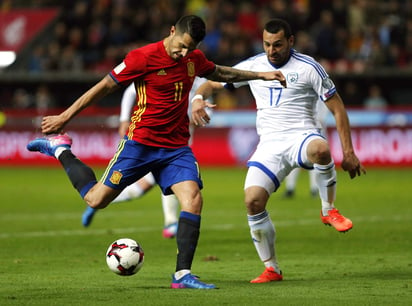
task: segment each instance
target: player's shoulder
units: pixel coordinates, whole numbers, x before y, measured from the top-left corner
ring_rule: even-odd
[[[188,61],[190,61],[194,59],[201,60],[207,60],[207,58],[203,51],[199,49],[195,49],[186,57],[184,58]]]
[[[158,42],[154,43],[151,43],[141,47],[131,50],[126,56],[125,61],[127,65],[133,67],[137,70],[145,70],[149,64],[149,63],[157,60],[161,53],[159,49],[161,47]]]
[[[323,76],[326,76],[326,72],[322,65],[316,60],[311,56],[309,55],[298,52],[296,50],[292,49],[291,56],[291,64],[305,69],[308,70],[312,70]]]
[[[320,65],[312,56],[295,51],[297,50],[292,49],[291,51],[291,55],[290,57],[293,63],[296,63],[300,65],[306,65],[304,64],[311,66]]]
[[[157,53],[159,48],[159,43],[161,42],[156,42],[154,43],[150,43],[146,45],[139,47],[130,51],[129,54],[129,55],[136,56],[142,56],[142,55],[146,56],[149,54],[153,53]]]

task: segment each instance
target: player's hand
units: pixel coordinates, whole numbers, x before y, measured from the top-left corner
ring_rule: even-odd
[[[197,126],[204,126],[210,122],[210,118],[206,111],[206,107],[210,107],[211,108],[215,107],[215,105],[201,99],[197,99],[193,101],[191,115],[193,124]]]
[[[263,80],[278,80],[285,89],[287,86],[286,79],[281,71],[277,70],[273,71],[263,72],[260,73]]]
[[[62,133],[62,131],[65,125],[65,121],[63,121],[59,115],[54,115],[56,116],[49,116],[43,117],[41,124],[42,133],[47,135],[48,134],[58,134]]]
[[[363,167],[358,159],[355,154],[349,154],[351,155],[344,156],[341,165],[343,169],[349,173],[351,179],[362,174],[366,174],[366,171],[364,167]]]

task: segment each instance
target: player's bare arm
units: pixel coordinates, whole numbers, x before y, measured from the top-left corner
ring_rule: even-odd
[[[223,82],[227,82],[229,83],[245,81],[257,79],[266,80],[276,80],[280,82],[283,87],[286,87],[286,80],[282,72],[278,70],[265,72],[258,72],[242,70],[237,69],[230,67],[217,65],[215,71],[207,77],[209,80]]]
[[[59,115],[49,116],[43,117],[41,125],[42,133],[47,134],[57,133],[61,133],[67,123],[79,113],[84,109],[91,105],[115,90],[119,87],[111,77],[107,75],[106,77],[105,77],[75,101],[72,105]]]
[[[350,177],[353,178],[362,174],[366,174],[366,170],[361,164],[359,160],[354,151],[352,142],[351,137],[350,126],[348,116],[346,111],[342,99],[337,93],[326,102],[327,106],[334,116],[336,123],[336,127],[339,135],[342,148],[343,155],[342,164],[342,168],[349,173]]]
[[[206,101],[213,94],[224,88],[222,84],[218,82],[208,81],[199,86],[191,102],[192,103],[191,118],[192,122],[197,126],[205,126],[210,120],[209,116],[205,109],[207,107],[212,108],[216,106]]]

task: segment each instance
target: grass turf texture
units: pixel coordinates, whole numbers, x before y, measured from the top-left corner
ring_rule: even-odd
[[[412,298],[412,244],[411,169],[369,169],[367,175],[351,181],[346,173],[340,171],[336,206],[355,223],[351,232],[343,234],[323,225],[319,219],[320,202],[309,195],[307,173],[301,172],[295,199],[282,199],[283,187],[271,197],[268,209],[277,229],[277,253],[284,275],[284,282],[251,285],[248,281],[264,271],[250,238],[243,201],[243,181],[246,169],[202,169],[202,175],[205,184],[201,236],[193,267],[193,273],[200,275],[203,281],[217,284],[220,290],[173,290],[169,288],[175,264],[176,245],[174,241],[161,238],[163,220],[159,191],[157,187],[142,198],[126,203],[112,205],[98,213],[89,229],[81,226],[81,214],[85,206],[60,168],[0,168],[0,244],[0,305],[276,305],[410,305]],[[133,238],[142,244],[145,252],[145,265],[136,275],[127,277],[117,276],[106,267],[105,252],[110,242],[123,237]]]

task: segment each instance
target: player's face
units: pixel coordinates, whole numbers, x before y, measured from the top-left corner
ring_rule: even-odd
[[[188,33],[182,33],[184,34],[179,33],[172,27],[170,35],[170,39],[168,41],[166,45],[166,50],[169,56],[176,61],[186,56],[191,52],[196,49],[197,45],[192,38]]]
[[[282,30],[277,33],[271,33],[265,30],[264,29],[263,36],[263,46],[266,54],[270,63],[274,64],[276,66],[281,66],[286,63],[289,58],[290,54],[290,49],[292,48],[294,39],[292,35],[288,40],[284,35],[284,31]]]

